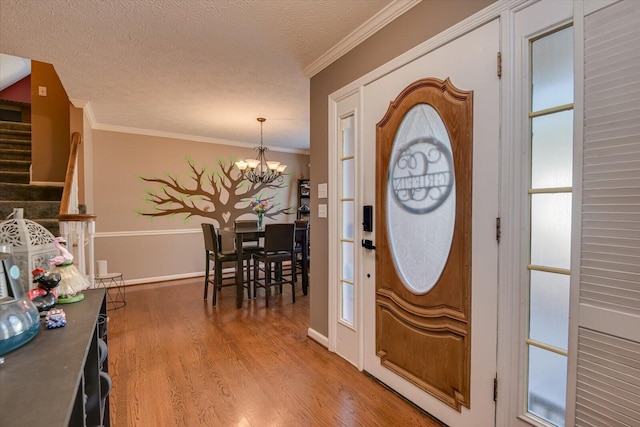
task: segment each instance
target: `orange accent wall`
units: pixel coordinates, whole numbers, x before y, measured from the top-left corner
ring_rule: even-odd
[[[64,182],[70,149],[70,115],[69,98],[53,66],[50,64],[32,60],[31,87],[32,149],[32,181],[38,182],[57,183]],[[40,86],[47,87],[47,96],[38,95]]]

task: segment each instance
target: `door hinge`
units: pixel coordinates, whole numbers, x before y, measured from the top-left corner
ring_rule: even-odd
[[[497,217],[496,220],[496,239],[498,243],[500,243],[501,237],[501,217]]]
[[[498,380],[496,376],[494,379],[493,394],[493,399],[495,403],[497,401],[498,393]]]
[[[497,52],[497,75],[500,79],[502,75],[502,61],[501,52]]]

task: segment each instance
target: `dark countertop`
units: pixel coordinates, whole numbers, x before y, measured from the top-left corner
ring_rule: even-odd
[[[3,427],[44,425],[54,427],[68,425],[78,389],[84,370],[85,360],[93,337],[105,292],[104,289],[84,290],[85,297],[83,301],[71,304],[60,304],[55,307],[65,310],[67,323],[65,327],[48,330],[42,321],[37,335],[28,343],[4,356],[4,364],[0,365],[0,423]]]

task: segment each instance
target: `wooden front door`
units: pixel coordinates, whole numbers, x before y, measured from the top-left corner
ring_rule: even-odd
[[[377,125],[376,149],[377,157],[376,187],[378,244],[376,264],[376,352],[383,365],[458,411],[462,405],[469,407],[470,394],[471,286],[471,213],[472,197],[473,111],[472,92],[459,90],[448,80],[429,78],[417,81],[406,88],[389,107],[384,117]]]
[[[376,166],[365,170],[363,204],[375,205],[375,224],[373,232],[367,235],[376,245],[376,251],[363,249],[364,370],[450,426],[491,426],[495,424],[493,388],[496,369],[498,244],[496,240],[496,221],[498,210],[500,80],[496,73],[496,57],[499,50],[499,23],[497,19],[470,32],[364,87],[363,92],[363,144],[375,142],[375,146],[364,150],[363,164]]]

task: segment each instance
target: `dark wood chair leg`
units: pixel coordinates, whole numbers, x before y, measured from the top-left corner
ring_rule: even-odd
[[[292,261],[292,302],[295,303],[295,289],[297,281],[297,261],[294,254],[291,263]]]
[[[271,286],[271,263],[267,262],[265,264],[265,279],[264,285],[265,291],[266,307],[270,306],[269,305],[269,297]]]
[[[295,282],[293,282],[292,285],[292,302],[295,303]]]
[[[218,292],[221,288],[222,280],[222,267],[221,263],[216,263],[214,273],[215,274],[214,278],[214,282],[212,302],[212,306],[216,306],[217,302],[217,296]]]
[[[252,298],[251,285],[252,287],[251,270],[251,261],[249,258],[246,262],[247,282],[246,280],[247,286],[247,299],[251,299]]]
[[[292,260],[292,279],[294,283],[297,282],[297,261],[294,257]]]
[[[282,282],[283,278],[282,269],[282,263],[280,262],[276,262],[278,263],[273,263],[274,269],[274,280],[278,282]],[[279,293],[282,294],[282,283],[280,283],[279,288]]]
[[[254,298],[257,298],[257,285],[256,285],[258,277],[259,272],[258,267],[258,261],[257,263],[254,259],[253,271],[254,269],[253,286],[253,294]]]
[[[210,265],[209,254],[207,253],[205,273],[204,290],[204,300],[206,300],[208,295],[209,279],[209,273]]]

